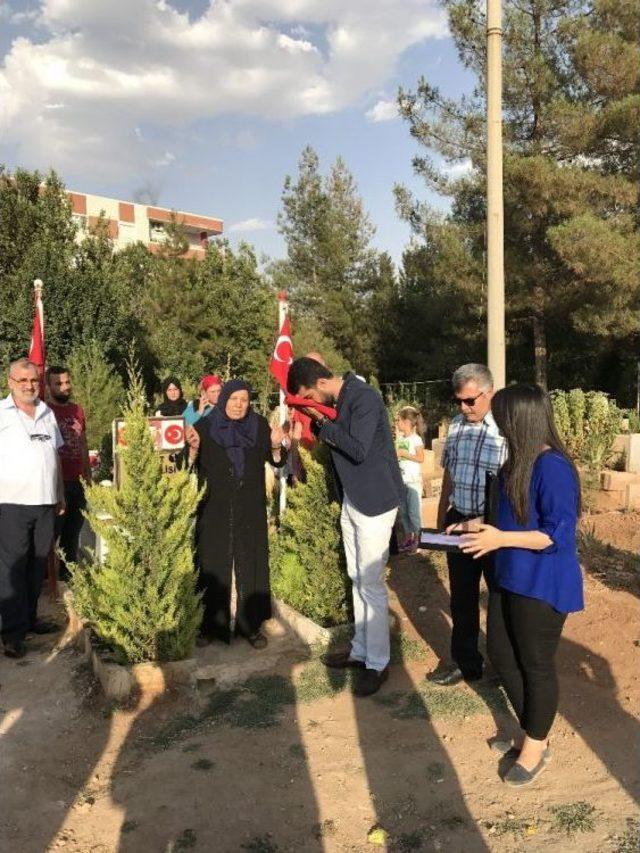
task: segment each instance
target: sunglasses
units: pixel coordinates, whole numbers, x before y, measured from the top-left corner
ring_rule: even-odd
[[[52,440],[50,434],[44,434],[34,433],[30,435],[30,441],[38,441],[43,442]]]
[[[460,405],[464,405],[468,407],[473,407],[479,398],[484,395],[484,392],[480,392],[476,397],[463,398],[459,398],[454,395],[452,399],[455,404]]]

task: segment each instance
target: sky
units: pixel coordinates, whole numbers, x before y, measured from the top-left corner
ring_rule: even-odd
[[[393,187],[399,182],[443,209],[447,201],[430,197],[412,172],[411,159],[420,151],[394,107],[398,87],[413,88],[420,76],[454,96],[470,89],[474,82],[458,61],[441,8],[431,0],[99,0],[0,0],[0,163],[45,171],[54,167],[70,189],[127,200],[150,197],[162,206],[222,218],[231,243],[246,239],[259,253],[281,258],[286,250],[275,226],[285,175],[295,175],[302,147],[310,143],[318,152],[323,172],[341,155],[354,175],[376,231],[374,244],[398,261],[411,234],[394,210]]]

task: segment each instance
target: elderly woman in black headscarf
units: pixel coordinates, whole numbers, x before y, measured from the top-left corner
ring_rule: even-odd
[[[170,376],[163,381],[162,386],[163,401],[157,409],[156,414],[161,416],[170,417],[182,416],[187,406],[187,402],[184,397],[183,390],[180,382],[176,377]]]
[[[208,417],[202,419],[187,431],[192,452],[197,450],[197,466],[200,484],[207,488],[199,510],[196,531],[196,548],[205,613],[201,632],[201,643],[216,639],[231,642],[230,611],[232,576],[235,572],[237,598],[235,633],[244,636],[254,648],[264,648],[268,642],[261,630],[262,623],[271,616],[271,604],[265,476],[265,462],[280,467],[285,462],[284,433],[280,427],[270,428],[266,419],[251,409],[251,386],[235,378],[224,385],[218,401]]]

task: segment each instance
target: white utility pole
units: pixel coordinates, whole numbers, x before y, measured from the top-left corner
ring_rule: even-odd
[[[501,0],[487,0],[486,18],[487,22],[487,153],[487,277],[488,365],[493,374],[496,389],[503,388],[506,382],[505,325],[504,269],[504,221],[503,198],[502,125],[502,43]]]

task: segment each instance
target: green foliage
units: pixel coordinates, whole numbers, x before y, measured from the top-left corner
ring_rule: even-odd
[[[576,461],[594,470],[602,468],[608,461],[615,436],[620,432],[623,413],[603,392],[585,392],[580,389],[573,389],[568,392],[557,390],[551,393],[555,419],[559,434],[569,453]]]
[[[326,449],[320,448],[316,457],[302,450],[303,463],[307,474],[307,482],[289,490],[287,506],[280,523],[280,529],[273,537],[271,555],[271,581],[274,594],[308,617],[325,626],[337,625],[348,621],[348,592],[349,586],[340,531],[340,506],[334,496],[332,476],[327,460]]]
[[[551,807],[550,812],[554,815],[552,829],[559,832],[563,832],[569,835],[573,835],[577,833],[592,832],[595,830],[595,816],[596,808],[591,804],[584,801],[578,801],[578,802],[563,804]]]
[[[323,337],[332,341],[338,350],[360,373],[367,374],[373,370],[379,350],[376,328],[383,315],[380,310],[396,287],[394,267],[388,256],[378,254],[371,245],[374,229],[358,194],[356,183],[343,160],[338,158],[326,176],[321,175],[318,154],[308,145],[301,154],[297,179],[286,176],[282,197],[282,210],[278,219],[279,229],[287,244],[287,261],[275,265],[273,270],[279,286],[290,293],[292,305],[298,317],[313,317]]]
[[[112,421],[121,414],[125,399],[125,393],[122,379],[106,358],[98,341],[93,339],[73,348],[67,365],[71,372],[75,399],[84,409],[87,421],[87,439],[89,448],[99,449],[110,438]]]
[[[122,451],[125,474],[123,487],[117,491],[96,485],[87,487],[88,519],[93,529],[101,535],[109,550],[104,561],[72,566],[72,586],[78,611],[88,622],[97,638],[113,650],[118,661],[125,663],[180,660],[192,653],[202,613],[193,560],[193,521],[199,498],[186,471],[164,475],[148,429],[141,380],[132,371],[127,407],[125,411],[127,447]]]
[[[267,380],[267,363],[276,324],[276,309],[274,296],[266,280],[259,272],[256,258],[250,247],[243,244],[235,250],[223,242],[209,246],[204,261],[186,260],[173,253],[157,255],[149,272],[148,285],[140,296],[139,311],[157,373],[162,376],[169,374],[195,379],[208,372],[225,373],[227,366],[233,375],[243,376],[260,392]]]
[[[617,843],[613,853],[636,853],[640,847],[640,819],[627,818],[627,827],[625,831],[620,837],[616,839]]]
[[[640,308],[640,239],[637,200],[640,116],[637,105],[640,51],[637,35],[638,0],[559,0],[506,0],[503,6],[504,199],[507,335],[511,378],[531,379],[531,357],[535,357],[535,379],[545,386],[548,371],[554,383],[587,384],[615,390],[623,367],[628,378],[638,338],[637,313]],[[445,216],[414,198],[403,186],[396,189],[397,207],[420,241],[406,253],[400,291],[401,318],[414,314],[421,337],[408,326],[402,337],[416,342],[408,348],[426,365],[432,366],[430,327],[440,323],[433,354],[449,365],[478,358],[472,352],[484,351],[486,123],[485,117],[486,53],[485,4],[479,0],[447,0],[450,31],[462,62],[477,78],[474,94],[456,100],[448,98],[422,78],[413,90],[399,93],[399,108],[413,138],[423,145],[425,154],[413,159],[414,169],[430,190],[451,199],[451,213]]]

